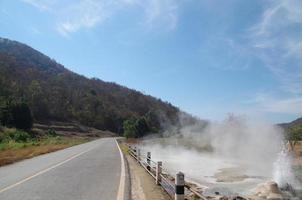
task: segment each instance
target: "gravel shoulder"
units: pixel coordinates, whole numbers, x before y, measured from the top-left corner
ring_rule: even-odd
[[[128,163],[130,173],[131,185],[131,194],[132,200],[171,200],[171,199],[167,193],[159,186],[155,184],[155,180],[133,159],[130,155],[126,154],[126,158]]]

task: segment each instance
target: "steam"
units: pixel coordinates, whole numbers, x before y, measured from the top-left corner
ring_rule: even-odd
[[[251,166],[257,170],[263,170],[263,173],[267,174],[271,171],[273,164],[276,160],[282,146],[283,140],[283,133],[281,129],[276,126],[264,122],[247,120],[246,117],[230,115],[227,119],[221,122],[212,122],[207,124],[206,126],[201,123],[198,123],[188,126],[181,127],[177,136],[178,138],[180,135],[183,141],[193,147],[199,150],[206,150],[210,151],[217,156],[222,157],[241,162],[243,164]]]
[[[292,157],[289,150],[288,146],[284,144],[282,149],[280,153],[279,152],[278,157],[275,163],[274,164],[273,173],[273,177],[274,179],[278,184],[281,188],[286,188],[289,186],[297,185],[296,184],[296,180],[292,168]]]
[[[259,183],[270,180],[274,178],[279,182],[280,177],[276,176],[276,169],[280,166],[276,162],[280,157],[280,152],[282,152],[282,145],[284,141],[284,135],[282,129],[274,125],[262,121],[250,120],[242,116],[229,115],[226,119],[221,122],[216,122],[196,121],[190,124],[184,116],[180,116],[181,122],[181,126],[172,128],[164,134],[165,138],[157,139],[146,139],[143,143],[142,148],[152,152],[153,159],[164,161],[165,167],[174,172],[178,170],[184,171],[190,178],[197,182],[202,183],[208,182],[217,183],[217,179],[216,175],[222,176],[226,176],[226,181],[231,180],[229,176],[246,177],[249,179],[249,184],[241,182],[241,184],[246,184],[246,188],[250,189]],[[234,184],[232,186],[238,189],[238,185]],[[239,180],[235,179],[239,182],[246,179]],[[228,169],[225,173],[223,169]]]

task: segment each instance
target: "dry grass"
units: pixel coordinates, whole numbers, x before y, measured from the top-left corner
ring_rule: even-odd
[[[118,142],[119,146],[120,146],[121,150],[124,154],[128,154],[128,148],[124,142]]]
[[[37,146],[33,146],[20,149],[10,149],[4,150],[0,152],[0,166],[1,166],[13,163],[21,160],[30,158],[34,157],[38,155],[44,154],[62,149],[69,147],[69,145],[65,144],[61,144],[57,145],[53,145]]]
[[[79,144],[89,141],[89,139],[85,138],[70,138],[54,137],[52,138],[45,138],[41,139],[38,141],[23,143],[10,143],[8,144],[0,150],[0,166],[6,165],[9,164],[25,159],[31,158],[40,155],[52,152],[73,146]]]
[[[300,141],[295,145],[294,152],[295,157],[294,155],[294,158],[296,164],[297,162],[298,166],[300,166],[302,169],[302,141]]]
[[[294,152],[299,156],[302,156],[302,141],[301,141],[297,142],[297,143],[294,148]]]
[[[134,145],[135,144],[137,144],[141,142],[141,140],[136,138],[129,138],[125,140],[126,143]]]

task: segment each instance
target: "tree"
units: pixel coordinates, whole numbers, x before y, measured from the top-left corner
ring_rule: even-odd
[[[156,111],[150,111],[146,113],[144,117],[149,128],[149,132],[155,133],[159,132],[159,131],[161,128],[161,124],[159,120],[158,113],[157,115]]]
[[[72,72],[66,69],[52,59],[33,49],[23,44],[13,41],[6,40],[10,42],[4,42],[0,43],[0,98],[9,99],[24,99],[30,108],[33,116],[34,120],[42,122],[55,121],[67,122],[72,121],[104,130],[108,130],[119,133],[123,133],[123,122],[128,119],[145,117],[145,120],[137,121],[137,125],[132,126],[139,129],[139,137],[143,136],[146,132],[157,132],[163,129],[164,120],[176,124],[178,115],[178,109],[170,104],[155,98],[117,84],[103,81],[95,78],[90,79]],[[3,123],[12,125],[12,113],[7,109],[11,107],[4,106],[4,116],[0,117],[5,120]],[[146,122],[151,131],[147,129]]]
[[[142,137],[147,134],[147,133],[151,131],[150,127],[149,127],[145,117],[141,117],[139,118],[134,118],[127,120],[125,120],[123,124],[124,136],[127,138],[133,138]]]
[[[13,101],[8,100],[5,104],[1,106],[0,111],[0,116],[1,124],[5,126],[12,127],[14,127],[18,129],[26,130],[30,130],[32,127],[33,123],[33,119],[30,108],[29,107],[26,103],[22,102],[21,103]]]
[[[47,103],[46,103],[47,101],[43,92],[42,86],[40,84],[37,80],[33,80],[29,86],[28,88],[29,104],[30,107],[33,115],[36,118],[42,120],[49,118],[49,112]]]
[[[135,123],[136,135],[138,137],[142,137],[150,131],[150,129],[146,121],[145,117],[140,117],[142,118],[137,119]]]
[[[2,125],[10,127],[13,126],[13,117],[11,109],[12,106],[10,105],[12,104],[11,100],[4,100],[6,99],[2,100],[0,107],[0,120]]]
[[[30,130],[32,127],[33,123],[33,119],[31,111],[29,107],[26,103],[15,103],[12,108],[13,124],[17,129],[28,130]]]
[[[297,143],[297,142],[302,140],[302,127],[296,126],[298,127],[291,127],[288,131],[287,135],[287,139],[288,139],[291,150],[294,150],[295,146]]]
[[[123,122],[124,136],[124,137],[129,138],[133,138],[137,137],[137,131],[136,127],[135,123],[136,125],[136,120],[134,119],[128,119],[130,120],[126,120]]]

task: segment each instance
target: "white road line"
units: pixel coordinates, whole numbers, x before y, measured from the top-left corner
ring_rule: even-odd
[[[124,200],[125,183],[125,166],[123,154],[121,150],[117,141],[118,140],[115,140],[119,150],[121,159],[121,173],[119,187],[117,196],[117,200]]]
[[[16,183],[6,187],[0,190],[0,194],[17,186],[38,176],[43,174],[49,171],[66,163],[86,153],[93,149],[94,148],[91,148],[85,151],[74,155],[61,162],[50,167],[38,172],[37,173],[30,176]]]

